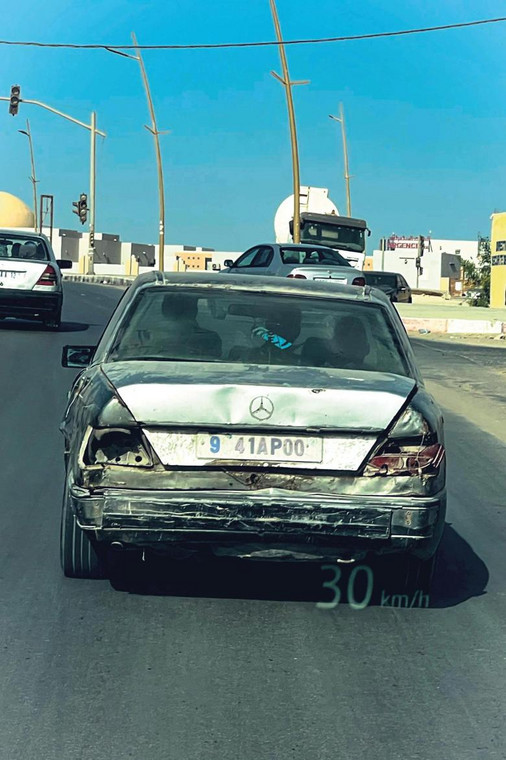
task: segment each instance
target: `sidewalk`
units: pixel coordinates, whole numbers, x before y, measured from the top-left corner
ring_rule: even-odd
[[[497,335],[506,334],[506,308],[498,309],[475,307],[450,301],[439,304],[435,303],[428,304],[418,303],[396,305],[399,313],[408,332],[424,330],[436,333],[463,334]]]
[[[437,333],[441,334],[506,335],[506,308],[494,309],[479,307],[474,307],[455,301],[432,298],[430,303],[420,303],[423,297],[415,295],[413,304],[396,304],[397,309],[408,332]],[[64,274],[64,281],[84,282],[123,287],[128,286],[136,278],[132,276]]]

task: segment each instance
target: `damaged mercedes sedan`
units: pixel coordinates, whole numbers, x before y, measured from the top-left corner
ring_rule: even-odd
[[[151,273],[139,276],[122,298],[97,346],[65,346],[62,365],[82,370],[73,383],[61,428],[64,436],[66,472],[61,529],[61,556],[64,573],[71,577],[104,577],[110,548],[184,556],[199,552],[246,558],[353,562],[375,554],[403,554],[423,573],[430,574],[444,525],[446,499],[443,418],[423,384],[402,322],[386,297],[370,288],[263,277],[224,278],[212,273]]]

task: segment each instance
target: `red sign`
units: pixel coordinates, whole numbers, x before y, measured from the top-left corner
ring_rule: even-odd
[[[387,250],[410,249],[417,250],[419,245],[419,236],[396,236],[394,235],[387,239]],[[428,249],[430,246],[430,239],[426,238],[424,240],[424,249]]]

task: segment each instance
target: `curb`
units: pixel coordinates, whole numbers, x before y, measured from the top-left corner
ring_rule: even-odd
[[[403,323],[408,332],[447,334],[491,335],[495,336],[506,335],[506,323],[496,320],[449,319],[429,318],[404,317],[400,315]]]
[[[479,320],[467,319],[410,317],[399,314],[407,332],[447,334],[492,335],[497,336],[506,335],[506,323],[498,320]],[[83,282],[112,286],[123,287],[128,286],[135,280],[135,276],[96,275],[70,274],[64,276],[64,281]]]
[[[95,284],[101,284],[111,286],[117,286],[124,287],[125,285],[129,285],[135,280],[135,276],[98,275],[66,274],[63,274],[64,281],[79,282],[83,282]]]

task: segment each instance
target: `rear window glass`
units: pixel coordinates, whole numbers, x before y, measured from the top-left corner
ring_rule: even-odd
[[[372,287],[376,287],[385,286],[395,288],[397,285],[397,276],[394,274],[373,274],[365,272],[364,274],[366,281],[366,283]]]
[[[218,290],[214,292],[179,286],[175,288],[147,288],[141,291],[118,326],[107,360],[111,361],[134,360],[201,361],[246,364],[324,367],[385,372],[410,376],[409,365],[387,313],[378,305],[345,300],[262,294],[242,291]]]
[[[280,251],[283,264],[305,265],[332,264],[336,266],[342,266],[351,267],[348,261],[335,250],[323,248],[313,249],[309,247],[300,248],[285,248],[281,247]]]
[[[49,254],[46,245],[42,240],[18,235],[0,235],[0,259],[32,260],[41,261],[49,261]]]

